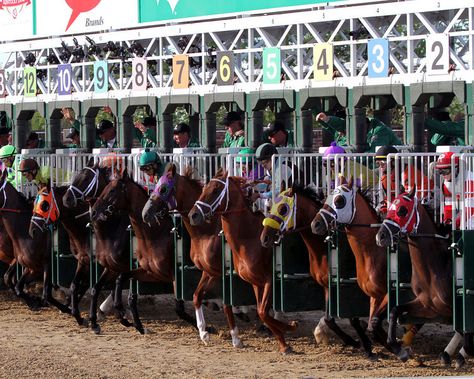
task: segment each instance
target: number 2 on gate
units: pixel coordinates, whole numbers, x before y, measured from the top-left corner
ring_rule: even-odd
[[[313,65],[314,79],[318,81],[332,80],[333,74],[333,45],[329,43],[319,43],[314,45],[313,50]]]

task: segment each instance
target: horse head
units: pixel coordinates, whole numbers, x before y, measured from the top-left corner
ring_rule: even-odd
[[[149,199],[146,203],[142,211],[142,218],[144,222],[150,225],[155,224],[159,224],[159,219],[161,219],[167,215],[169,210],[174,210],[176,207],[176,201],[175,194],[177,178],[178,178],[177,169],[175,163],[169,163],[165,169]]]
[[[263,220],[263,224],[264,228],[261,234],[260,240],[263,247],[269,247],[280,239],[282,235],[287,231],[295,228],[296,210],[297,197],[292,188],[291,188],[284,191],[277,196],[271,208],[269,216]]]
[[[411,233],[417,229],[420,217],[418,213],[418,200],[416,196],[416,186],[414,186],[409,193],[403,193],[394,199],[389,208],[385,219],[376,236],[377,245],[382,247],[394,244],[395,238],[399,237],[400,233]]]
[[[56,200],[55,193],[55,189],[53,188],[50,190],[44,189],[38,193],[33,206],[33,215],[30,222],[29,231],[30,236],[34,238],[36,232],[43,233],[47,231],[48,226],[55,223],[59,219],[60,213],[58,205]]]
[[[225,207],[225,211],[228,207],[229,203],[229,180],[228,173],[221,168],[211,180],[203,188],[202,193],[198,200],[195,203],[188,215],[191,225],[200,225],[211,220],[215,212],[221,208]]]
[[[65,207],[72,208],[77,205],[78,200],[85,201],[89,199],[94,198],[98,195],[99,183],[99,164],[94,162],[94,158],[91,157],[86,166],[75,175],[62,200]]]
[[[94,204],[91,208],[91,220],[95,222],[100,221],[105,221],[112,215],[121,211],[128,210],[130,205],[127,199],[127,184],[131,180],[126,169],[118,177],[107,184]]]
[[[357,189],[354,185],[352,175],[348,183],[346,179],[342,176],[340,180],[341,182],[327,198],[323,206],[314,219],[311,224],[311,228],[314,234],[322,235],[328,232],[331,226],[336,222],[343,224],[348,224],[352,222],[355,214],[355,200]]]

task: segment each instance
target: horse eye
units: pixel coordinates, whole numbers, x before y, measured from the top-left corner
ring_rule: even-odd
[[[45,201],[43,201],[42,203],[41,201],[40,208],[43,212],[47,212],[49,209],[49,203]]]
[[[277,209],[278,213],[282,216],[284,217],[288,215],[289,209],[288,205],[286,204],[280,204]]]
[[[159,190],[160,194],[164,195],[162,194],[165,194],[167,192],[167,188],[166,186],[162,186],[162,188],[161,186]]]
[[[397,215],[400,217],[404,217],[408,214],[408,210],[405,206],[401,206],[397,212]]]
[[[340,209],[344,208],[346,204],[346,200],[344,196],[340,196],[340,195],[335,197],[334,202],[336,209]]]

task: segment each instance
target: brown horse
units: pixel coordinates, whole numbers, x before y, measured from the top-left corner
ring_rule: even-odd
[[[375,237],[377,230],[374,226],[380,225],[378,217],[368,200],[353,185],[352,177],[348,184],[342,177],[342,184],[336,187],[333,194],[329,195],[323,207],[318,213],[311,224],[313,233],[321,235],[327,233],[331,225],[335,222],[345,225],[345,232],[356,262],[357,281],[359,286],[366,295],[370,297],[369,326],[376,340],[386,346],[386,335],[381,326],[381,319],[385,317],[388,299],[387,288],[387,260],[386,249],[376,246]],[[369,357],[373,357],[371,343],[360,326],[358,318],[352,318],[351,323],[358,332],[365,350]]]
[[[49,238],[40,237],[35,238],[31,238],[28,232],[27,226],[32,216],[32,206],[21,193],[18,192],[11,184],[6,181],[7,172],[5,169],[0,180],[0,195],[1,213],[5,230],[12,242],[15,258],[18,263],[24,267],[23,273],[15,286],[15,292],[17,296],[24,300],[30,308],[36,309],[40,304],[36,298],[25,293],[24,288],[25,284],[36,279],[43,273],[43,301],[55,306],[64,313],[69,313],[68,307],[55,299],[52,295],[51,260],[49,247],[50,243]]]
[[[9,267],[4,275],[4,282],[7,287],[14,289],[15,283],[15,275],[16,262],[13,248],[13,244],[3,224],[3,220],[1,218],[2,214],[0,209],[0,261],[8,265]]]
[[[240,187],[245,185],[246,179],[228,176],[227,172],[220,170],[209,183],[204,186],[202,194],[189,213],[189,217],[191,225],[200,225],[213,217],[217,210],[221,216],[223,231],[226,239],[233,253],[233,261],[235,269],[240,277],[252,285],[255,294],[258,314],[260,318],[269,328],[279,343],[279,349],[281,353],[289,353],[291,349],[284,339],[284,332],[296,329],[297,325],[295,321],[288,323],[277,320],[269,315],[272,291],[272,249],[262,247],[259,238],[263,228],[262,224],[263,215],[252,212]]]
[[[131,278],[144,282],[174,282],[174,270],[173,237],[171,231],[174,223],[169,215],[162,218],[159,225],[149,225],[142,221],[142,210],[148,199],[148,195],[145,189],[131,179],[125,170],[121,177],[110,182],[104,189],[91,210],[91,218],[94,223],[105,222],[115,213],[128,214],[138,242],[137,248],[135,253],[139,264],[139,268],[130,270],[130,261],[124,266],[123,262],[115,262],[109,254],[97,256],[98,261],[104,266],[115,272],[121,273],[117,279],[114,298],[116,310],[123,319],[124,312],[121,300],[123,283]],[[129,303],[133,317],[134,325],[141,334],[146,333],[139,318],[137,306],[137,294],[130,290]],[[196,325],[195,320],[184,312],[183,306],[177,306],[176,311],[178,316],[192,325]]]
[[[395,306],[390,313],[387,343],[397,352],[403,350],[400,344],[396,339],[396,325],[398,318],[401,314],[406,314],[412,317],[427,318],[443,317],[450,320],[452,316],[452,257],[448,248],[449,240],[438,234],[438,228],[424,206],[420,203],[415,195],[416,187],[409,192],[401,194],[393,201],[386,218],[376,236],[377,244],[381,246],[393,245],[397,237],[402,233],[407,234],[410,256],[412,264],[412,272],[411,285],[415,298],[408,303]],[[466,352],[472,352],[472,335],[468,335],[465,341],[465,348]],[[456,366],[462,366],[464,358],[458,355]]]
[[[309,187],[304,188],[301,186],[293,185],[293,187],[283,192],[276,198],[271,210],[269,217],[264,220],[264,227],[260,239],[263,246],[269,248],[284,234],[296,232],[300,233],[308,251],[309,259],[310,274],[317,283],[324,288],[325,293],[326,313],[316,328],[314,332],[317,343],[323,339],[324,326],[329,327],[345,344],[359,348],[359,343],[342,331],[336,323],[333,317],[329,317],[329,287],[327,246],[324,240],[324,236],[316,235],[310,230],[310,224],[323,205],[320,201],[319,196]]]
[[[175,209],[182,215],[182,219],[191,239],[190,256],[195,265],[203,272],[193,296],[193,301],[201,339],[206,345],[209,340],[209,334],[207,330],[202,308],[203,296],[222,278],[222,245],[219,233],[221,229],[220,219],[214,219],[207,223],[195,226],[191,224],[186,216],[202,192],[202,186],[201,182],[192,178],[193,169],[188,167],[184,175],[179,175],[176,171],[176,164],[169,164],[150,198],[144,206],[142,214],[144,222],[151,224],[155,222],[156,215],[168,209]],[[231,332],[233,347],[241,347],[242,343],[239,337],[231,306],[224,305],[224,310]]]
[[[59,187],[52,187],[48,193],[39,194],[36,199],[33,216],[30,223],[29,235],[34,239],[36,234],[45,239],[49,233],[48,226],[56,222],[61,222],[69,238],[71,251],[77,261],[77,265],[75,274],[70,286],[71,296],[71,314],[76,320],[80,326],[87,326],[87,321],[81,317],[79,306],[79,302],[89,287],[90,254],[90,231],[86,225],[90,222],[88,205],[84,203],[77,203],[77,207],[71,208],[65,207],[62,202],[55,200],[62,198],[66,192],[68,187],[63,186]]]

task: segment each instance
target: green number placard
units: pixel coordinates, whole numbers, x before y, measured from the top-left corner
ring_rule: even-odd
[[[271,84],[280,83],[281,73],[281,53],[279,48],[265,48],[263,51],[263,84]]]
[[[36,77],[36,68],[32,67],[27,67],[25,68],[24,69],[24,96],[27,97],[36,97],[37,88]]]

